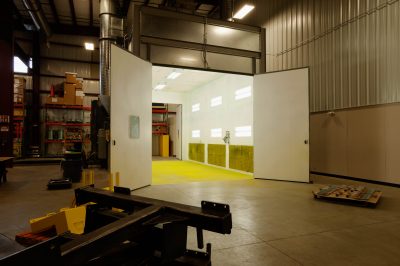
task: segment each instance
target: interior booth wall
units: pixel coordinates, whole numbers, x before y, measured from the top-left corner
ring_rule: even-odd
[[[190,143],[197,143],[204,144],[204,162],[209,164],[208,152],[209,144],[217,144],[226,146],[225,159],[226,163],[223,167],[230,168],[229,157],[229,145],[225,145],[224,139],[226,131],[230,131],[230,145],[240,145],[252,147],[253,145],[252,127],[253,121],[253,97],[252,92],[253,76],[238,75],[230,74],[224,74],[223,76],[190,92],[186,93],[183,115],[184,134],[183,139],[183,159],[189,160],[189,147]],[[245,127],[250,125],[250,136],[235,136],[235,128],[240,127]],[[235,99],[235,92],[246,87],[250,89],[250,96],[242,99]],[[220,99],[222,103],[215,106],[210,105],[212,102]],[[212,136],[212,130],[216,131],[220,130],[221,135],[216,134]],[[199,111],[193,111],[193,106],[199,106]]]

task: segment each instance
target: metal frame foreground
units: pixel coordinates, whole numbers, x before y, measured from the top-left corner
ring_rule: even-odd
[[[91,187],[75,189],[76,201],[77,205],[87,204],[85,231],[84,235],[75,235],[67,233],[33,246],[0,260],[0,265],[211,265],[211,244],[207,244],[206,252],[187,250],[187,226],[196,227],[198,248],[203,249],[203,230],[224,234],[230,234],[232,227],[232,217],[230,212],[229,205],[205,201],[201,201],[201,207],[196,207],[143,197],[111,192]],[[115,186],[115,191],[125,191]]]

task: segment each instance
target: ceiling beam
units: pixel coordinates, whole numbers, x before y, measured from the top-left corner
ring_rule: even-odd
[[[29,66],[30,56],[27,54],[25,52],[18,43],[18,42],[15,41],[14,44],[14,55],[18,57],[26,66]]]
[[[74,2],[73,0],[69,0],[69,3],[70,11],[74,27],[75,26],[77,26],[76,14],[75,11]]]
[[[58,25],[54,24],[51,24],[53,30],[55,34],[75,35],[84,36],[88,36],[99,37],[99,33],[100,31],[98,27],[82,26],[78,26],[62,24]]]
[[[49,4],[52,12],[52,15],[56,23],[56,24],[60,24],[59,19],[59,18],[54,2],[54,0],[49,0]]]
[[[208,13],[208,17],[209,15],[210,17],[214,15],[215,12],[219,9],[221,8],[219,7],[221,6],[218,5],[214,6],[214,8]],[[220,17],[219,15],[218,17]]]
[[[90,21],[89,23],[92,28],[93,24],[93,0],[89,0],[89,17]]]

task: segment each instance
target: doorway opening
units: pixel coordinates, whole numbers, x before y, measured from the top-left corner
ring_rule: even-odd
[[[153,87],[152,98],[152,149],[153,161],[152,165],[153,179],[153,184],[160,184],[211,181],[252,179],[253,164],[252,103],[252,76],[189,69],[185,69],[157,66],[152,66],[152,83]]]
[[[216,180],[225,174],[231,177],[235,170],[242,174],[254,172],[254,178],[302,182],[309,182],[309,104],[309,68],[304,68],[274,72],[251,76],[187,69],[157,67],[113,45],[111,49],[111,88],[119,88],[113,90],[110,105],[110,129],[111,133],[110,158],[110,172],[120,174],[120,185],[134,189],[154,184],[152,169],[152,103],[175,104],[182,107],[181,146],[181,154],[182,162],[224,171],[224,174],[214,172],[208,175],[209,179]],[[169,183],[177,183],[173,179],[184,180],[181,174],[202,172],[198,169],[191,167],[171,177]],[[186,84],[182,92],[174,81],[183,81],[185,77],[192,87]],[[199,181],[205,176],[200,174],[196,176],[186,177],[188,182]],[[211,74],[217,76],[205,83],[202,76]],[[159,172],[165,174],[166,168]],[[171,169],[179,168],[173,165]]]

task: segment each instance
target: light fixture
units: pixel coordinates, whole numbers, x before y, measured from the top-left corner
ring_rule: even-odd
[[[254,5],[245,4],[233,17],[235,19],[241,19],[243,18],[250,12],[254,9]]]
[[[161,83],[157,84],[154,88],[154,90],[161,90],[165,88],[166,86],[166,84],[164,83]]]
[[[242,126],[240,127],[235,127],[235,137],[251,137],[251,126]]]
[[[85,49],[88,50],[94,50],[94,44],[93,43],[85,42],[84,46],[85,44]]]
[[[178,78],[182,73],[182,71],[178,70],[174,70],[174,71],[170,73],[167,77],[167,79],[173,79],[171,80]]]
[[[194,58],[190,57],[181,57],[180,59],[183,61],[189,62],[193,62],[198,61]]]

